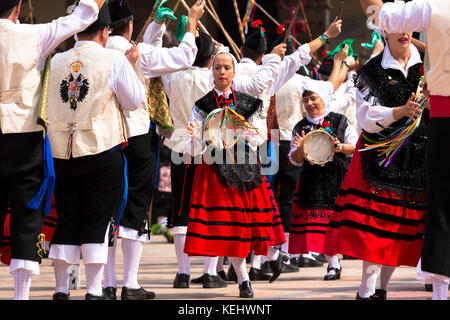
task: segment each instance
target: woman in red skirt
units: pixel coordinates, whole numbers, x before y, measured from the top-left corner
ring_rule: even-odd
[[[276,210],[261,172],[255,153],[251,147],[262,144],[264,140],[252,125],[262,107],[262,101],[243,93],[234,90],[231,86],[236,64],[234,57],[226,51],[219,51],[214,58],[212,66],[215,88],[195,104],[188,129],[191,135],[191,142],[196,140],[201,124],[214,109],[225,108],[230,109],[227,125],[241,134],[234,147],[221,149],[208,146],[204,150],[201,163],[196,166],[191,195],[188,229],[184,251],[191,256],[228,256],[236,272],[239,284],[240,298],[253,298],[253,293],[246,267],[246,258],[251,250],[256,255],[267,255],[269,247],[275,239],[272,225]]]
[[[387,39],[385,51],[368,61],[355,77],[358,121],[363,130],[357,145],[357,149],[339,193],[326,237],[325,253],[330,254],[340,253],[363,260],[362,280],[356,299],[385,299],[389,281],[396,267],[402,265],[415,267],[419,260],[423,243],[425,203],[425,157],[426,137],[429,115],[428,110],[424,110],[420,125],[405,144],[390,162],[383,162],[378,149],[362,151],[366,146],[382,141],[396,130],[406,127],[409,119],[415,120],[421,112],[417,103],[412,102],[421,77],[420,70],[423,64],[419,52],[411,43],[412,33],[382,35]]]
[[[309,252],[323,253],[326,232],[336,198],[350,161],[350,157],[353,153],[358,137],[355,129],[344,115],[327,111],[328,104],[334,91],[333,85],[329,82],[319,81],[309,81],[304,89],[303,95],[303,104],[308,115],[294,127],[290,153],[289,154],[290,162],[294,165],[302,167],[294,199],[290,228],[289,243],[289,254],[305,254]],[[321,165],[314,164],[305,159],[304,150],[304,138],[307,133],[318,130],[323,130],[331,134],[334,140],[334,157],[331,161]],[[324,280],[340,280],[341,268],[337,255],[327,257],[329,264]]]

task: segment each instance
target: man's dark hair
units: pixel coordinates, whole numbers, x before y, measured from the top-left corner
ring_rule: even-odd
[[[259,53],[256,51],[245,46],[243,46],[242,49],[243,57],[249,58],[250,59],[256,62],[259,59],[265,54],[263,53]]]
[[[112,31],[111,35],[116,36],[121,36],[127,31],[129,22],[132,21],[134,21],[134,17],[132,16],[126,18],[112,23],[111,25]]]
[[[15,8],[14,6],[13,8],[11,8],[6,10],[0,11],[0,18],[5,19],[9,18],[9,17]]]

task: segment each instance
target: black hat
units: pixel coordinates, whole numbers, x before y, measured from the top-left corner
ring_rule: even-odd
[[[200,31],[199,36],[195,38],[196,45],[198,49],[198,52],[196,57],[196,61],[199,60],[203,60],[208,58],[213,54],[215,49],[215,45],[211,36],[205,33]]]
[[[8,10],[12,8],[18,4],[20,0],[0,0],[0,12]]]
[[[321,74],[328,77],[330,76],[333,68],[333,60],[329,59],[325,59],[327,60],[323,60],[318,71]]]
[[[108,7],[110,12],[110,17],[112,22],[112,26],[120,24],[122,22],[127,22],[133,17],[133,13],[131,8],[127,0],[114,0],[116,1],[111,1],[108,3]]]
[[[243,46],[247,48],[255,51],[258,53],[265,53],[267,50],[267,43],[263,30],[260,28],[252,28],[251,31],[243,44]]]
[[[275,47],[283,42],[286,32],[286,31],[282,33],[284,34],[279,35],[278,37],[272,44],[270,51],[272,51]],[[287,47],[286,54],[284,55],[289,55],[293,53],[294,51],[294,49],[292,45],[292,40],[288,39],[287,43]],[[292,35],[291,36],[292,38]]]
[[[86,29],[84,31],[80,32],[80,34],[87,33],[91,33],[96,31],[101,30],[106,27],[111,25],[111,22],[110,13],[107,5],[103,5],[99,11],[98,18],[97,20]]]

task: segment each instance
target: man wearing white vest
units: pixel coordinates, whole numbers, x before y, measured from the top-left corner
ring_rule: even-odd
[[[83,30],[96,20],[99,9],[103,4],[104,0],[82,0],[78,8],[71,15],[63,17],[46,24],[27,25],[17,23],[22,1],[16,0],[1,0],[0,6],[0,69],[2,74],[0,78],[0,224],[2,229],[9,200],[12,208],[11,223],[11,258],[10,271],[15,280],[14,284],[15,288],[14,300],[28,300],[32,275],[39,274],[39,263],[41,258],[38,254],[36,246],[43,224],[43,204],[36,210],[27,209],[27,205],[39,189],[44,177],[43,128],[37,124],[39,100],[41,93],[40,71],[44,69],[46,59],[59,44],[74,34]]]
[[[109,226],[118,226],[126,201],[126,163],[120,146],[127,140],[122,110],[136,110],[145,98],[145,91],[133,68],[138,56],[137,47],[133,46],[125,55],[114,50],[104,48],[108,39],[111,21],[108,6],[102,6],[97,21],[82,32],[77,34],[77,41],[73,49],[54,56],[50,72],[50,79],[48,117],[50,124],[48,133],[53,151],[56,178],[55,191],[55,204],[58,215],[57,226],[52,239],[49,258],[53,259],[56,283],[54,300],[69,300],[68,281],[70,275],[67,271],[70,265],[80,263],[80,253],[85,265],[87,288],[86,300],[103,300],[102,285],[103,268],[107,261],[109,235],[115,230]]]
[[[371,20],[375,19],[375,25],[379,25],[381,29],[391,33],[417,32],[426,30],[427,46],[427,56],[425,64],[425,77],[431,105],[427,160],[427,205],[424,242],[422,250],[421,262],[418,267],[420,276],[431,277],[433,282],[433,300],[448,300],[448,286],[450,282],[450,235],[449,224],[450,218],[449,185],[450,171],[448,167],[450,160],[450,153],[447,148],[449,135],[448,130],[450,123],[450,2],[446,0],[416,0],[405,3],[401,1],[383,4],[381,0],[361,0],[362,7]],[[369,16],[375,10],[375,15]]]
[[[151,299],[155,297],[154,293],[141,288],[138,282],[138,271],[144,243],[150,241],[150,223],[148,215],[151,200],[159,142],[156,130],[150,127],[150,122],[147,98],[136,111],[124,111],[129,146],[123,150],[128,162],[127,172],[129,188],[127,204],[119,230],[124,260],[123,285],[121,300],[136,300]],[[202,16],[204,1],[198,1],[192,8],[188,15],[188,32],[178,47],[170,48],[162,48],[162,38],[166,28],[164,23],[167,18],[176,19],[171,10],[163,6],[164,0],[156,13],[155,19],[148,28],[144,36],[144,43],[138,44],[140,54],[135,71],[148,92],[150,78],[161,76],[185,69],[191,66],[194,61],[197,51],[195,40],[195,31],[198,19]],[[133,13],[127,1],[123,0],[109,3],[113,30],[113,34],[109,39],[106,47],[124,52],[131,47],[131,36],[133,32]],[[105,268],[104,285],[104,292],[107,299],[115,300],[117,284],[115,266],[116,240],[113,246],[108,249],[108,262]]]

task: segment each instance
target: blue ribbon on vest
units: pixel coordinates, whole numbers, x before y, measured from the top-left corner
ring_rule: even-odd
[[[51,213],[51,205],[53,194],[55,182],[55,174],[52,154],[51,147],[47,133],[43,141],[44,165],[44,178],[39,190],[32,200],[26,205],[29,210],[37,210],[40,206],[45,195],[44,215],[47,216]]]
[[[120,224],[120,222],[124,214],[127,202],[128,190],[127,166],[127,160],[125,155],[122,151],[122,146],[118,146],[114,148],[113,147],[112,151],[120,150],[124,161],[124,165],[123,184],[123,189],[117,212],[113,222],[115,230]]]

